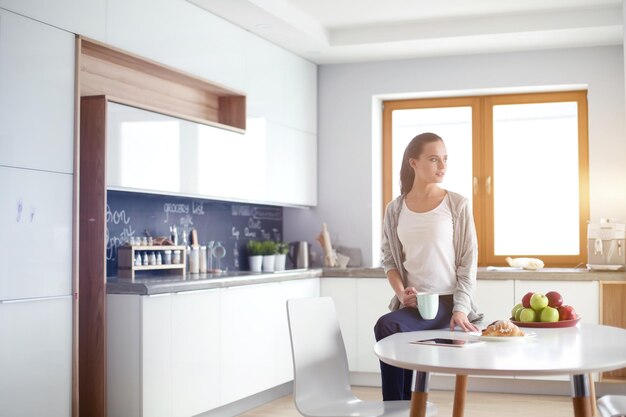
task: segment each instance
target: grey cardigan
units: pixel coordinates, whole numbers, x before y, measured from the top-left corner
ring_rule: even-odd
[[[452,215],[454,252],[455,250],[457,283],[453,293],[453,311],[458,311],[466,314],[471,322],[481,321],[483,315],[478,313],[473,301],[473,295],[475,288],[477,268],[477,238],[469,201],[461,195],[451,191],[447,191],[449,208]],[[389,203],[386,208],[383,227],[382,246],[382,265],[386,274],[390,270],[395,269],[399,271],[403,284],[407,286],[407,272],[403,265],[403,250],[397,232],[398,220],[404,198],[403,194]],[[399,309],[401,305],[399,300],[395,294],[389,306],[392,311]]]

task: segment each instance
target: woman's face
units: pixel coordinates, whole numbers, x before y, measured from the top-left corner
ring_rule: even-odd
[[[415,179],[421,182],[428,183],[440,183],[443,181],[447,167],[447,151],[443,142],[438,140],[424,145],[421,155],[417,158],[410,158],[409,162],[415,173]]]

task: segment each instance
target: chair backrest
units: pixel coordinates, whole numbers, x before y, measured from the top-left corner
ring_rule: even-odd
[[[344,343],[339,326],[333,301],[330,297],[307,298],[293,299],[287,301],[287,309],[292,351],[294,371],[294,400],[297,407],[303,414],[309,409],[333,402],[342,402],[356,400],[350,386],[348,365]]]

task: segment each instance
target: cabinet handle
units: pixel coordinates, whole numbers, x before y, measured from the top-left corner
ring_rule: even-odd
[[[473,177],[473,194],[476,195],[477,195],[478,191],[478,179],[477,177]]]
[[[488,176],[486,180],[486,189],[487,195],[491,195],[491,176]]]
[[[61,299],[70,298],[73,296],[69,295],[64,295],[62,296],[40,297],[31,298],[13,299],[4,300],[0,300],[0,304],[13,304],[26,302],[41,301],[47,301]]]

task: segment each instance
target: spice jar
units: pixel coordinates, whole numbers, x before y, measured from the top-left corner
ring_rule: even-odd
[[[174,250],[172,256],[172,264],[181,264],[182,262],[181,255],[181,251],[179,250]]]

